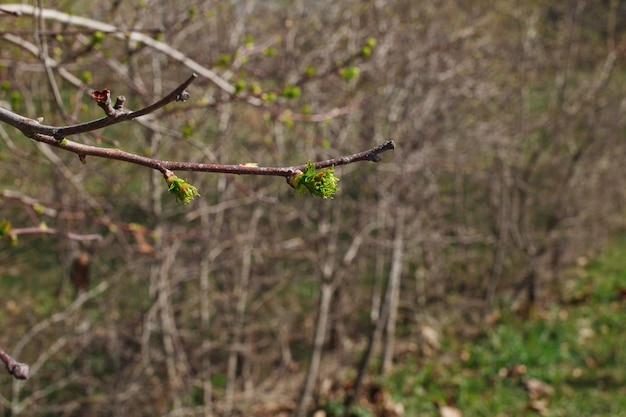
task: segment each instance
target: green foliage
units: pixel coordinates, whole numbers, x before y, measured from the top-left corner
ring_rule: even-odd
[[[104,40],[105,36],[105,35],[102,31],[97,31],[93,33],[91,37],[90,44],[94,49],[100,49]]]
[[[254,36],[250,35],[246,35],[245,37],[244,44],[245,48],[249,49],[253,47],[254,45]]]
[[[312,195],[326,199],[328,198],[332,198],[338,190],[337,183],[340,180],[334,176],[334,167],[320,169],[316,169],[314,165],[309,161],[305,170],[301,173],[294,175],[289,181],[290,185],[294,188],[296,193],[301,194],[305,194],[308,192]]]
[[[166,181],[169,187],[168,190],[171,193],[176,197],[177,201],[187,204],[191,202],[195,197],[199,195],[197,188],[190,184],[185,180],[178,177],[174,175],[167,177]]]
[[[81,73],[81,81],[82,81],[86,84],[91,84],[93,79],[92,72],[87,70],[86,70],[82,72]]]
[[[232,60],[231,56],[227,54],[220,54],[217,63],[217,65],[221,67],[227,67],[231,64]]]
[[[301,91],[300,87],[296,86],[289,86],[289,85],[284,87],[280,94],[280,96],[286,98],[291,99],[300,97],[301,93]]]
[[[339,72],[340,76],[346,81],[349,81],[357,77],[360,73],[360,69],[357,67],[344,67],[346,68],[342,68]]]
[[[12,91],[10,97],[10,101],[11,109],[15,111],[20,111],[22,107],[22,105],[23,99],[21,93],[18,91]]]
[[[551,310],[535,314],[528,318],[503,313],[499,322],[480,339],[470,341],[451,338],[447,341],[446,358],[429,358],[424,364],[404,363],[387,381],[395,397],[404,403],[408,415],[439,415],[436,406],[453,398],[455,406],[466,415],[482,416],[497,415],[524,415],[530,404],[529,395],[523,384],[524,379],[535,378],[555,389],[541,415],[553,416],[572,415],[585,416],[602,415],[623,416],[626,409],[626,372],[622,365],[626,360],[626,352],[623,348],[625,341],[621,325],[626,319],[622,293],[626,285],[626,262],[623,255],[626,246],[626,242],[608,251],[583,271],[577,271],[576,287],[568,288],[576,297],[589,300],[582,304],[556,306]]]
[[[272,92],[268,92],[266,93],[262,93],[261,95],[261,99],[266,102],[275,102],[277,98],[277,97],[276,93]]]
[[[194,124],[192,121],[188,121],[183,125],[181,127],[181,132],[184,138],[188,139],[193,135],[194,131]]]
[[[376,39],[371,37],[366,40],[366,44],[362,46],[360,51],[360,55],[365,58],[370,57],[374,48],[376,45]]]
[[[253,82],[248,85],[248,92],[254,95],[259,95],[262,93],[262,89],[260,84],[257,82]]]
[[[357,405],[352,407],[351,407],[349,416],[352,417],[374,417],[372,410],[363,406]]]
[[[345,408],[342,401],[329,401],[324,407],[324,411],[326,411],[327,415],[332,417],[339,416],[343,416],[345,411]]]
[[[238,80],[234,85],[235,90],[235,94],[239,94],[246,89],[246,82],[242,80]]]

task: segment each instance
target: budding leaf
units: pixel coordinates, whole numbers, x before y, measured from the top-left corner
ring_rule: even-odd
[[[313,77],[316,73],[316,68],[312,66],[307,66],[307,68],[305,70],[305,75],[308,77]]]
[[[100,49],[105,37],[104,33],[100,31],[97,31],[92,34],[91,41],[91,46],[95,49]]]
[[[236,82],[234,86],[235,88],[235,94],[239,94],[246,89],[246,82],[241,80],[240,80]]]
[[[301,93],[301,91],[300,87],[296,86],[291,86],[289,85],[284,87],[280,94],[281,96],[289,99],[296,98],[300,97]]]
[[[342,78],[346,81],[349,81],[357,77],[360,73],[360,69],[357,67],[347,67],[340,69],[339,73]]]
[[[174,175],[167,178],[166,180],[169,187],[168,191],[174,195],[178,201],[187,204],[192,201],[195,197],[200,195],[197,190],[198,189],[184,180]]]
[[[374,38],[373,37],[369,37],[366,41],[366,45],[372,48],[374,48],[376,46],[377,40]]]
[[[289,183],[294,189],[295,193],[301,194],[305,194],[308,192],[312,195],[326,199],[328,198],[332,198],[338,190],[337,183],[340,180],[334,176],[334,167],[320,169],[316,169],[313,163],[309,162],[308,161],[307,166],[303,172],[294,175],[289,179]]]

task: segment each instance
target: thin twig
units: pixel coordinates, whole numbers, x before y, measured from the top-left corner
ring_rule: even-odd
[[[142,156],[114,148],[104,148],[83,144],[66,139],[67,136],[91,131],[146,115],[174,101],[185,101],[189,97],[185,89],[198,77],[195,73],[166,96],[154,103],[137,111],[127,111],[122,108],[125,97],[119,96],[115,105],[111,104],[109,90],[96,91],[91,94],[108,115],[103,118],[75,125],[62,127],[43,125],[36,121],[0,107],[0,121],[7,123],[21,131],[27,136],[35,140],[77,154],[83,161],[86,156],[92,156],[123,161],[156,169],[164,173],[168,170],[173,171],[190,171],[223,173],[243,175],[256,175],[279,176],[289,178],[294,174],[302,171],[306,168],[306,164],[297,165],[288,167],[260,167],[243,164],[219,164],[184,162],[163,160]],[[389,140],[380,145],[365,151],[337,158],[317,162],[313,163],[317,169],[348,164],[361,161],[368,161],[379,162],[381,153],[395,148],[395,141]]]
[[[244,164],[218,164],[163,160],[142,156],[117,149],[105,148],[82,144],[68,140],[60,142],[50,135],[35,134],[29,137],[40,142],[72,152],[78,155],[98,157],[123,161],[155,169],[163,172],[167,170],[174,171],[188,171],[221,173],[241,175],[254,175],[277,176],[288,178],[306,168],[306,164],[296,165],[288,167],[261,167]],[[314,164],[317,169],[348,164],[361,161],[370,161],[377,162],[381,160],[380,153],[396,148],[394,140],[388,140],[382,144],[368,150],[350,155],[316,162]]]
[[[101,240],[103,239],[102,235],[98,234],[79,234],[60,230],[43,226],[38,226],[36,227],[14,228],[10,231],[8,235],[11,238],[19,236],[17,235],[34,234],[48,234],[60,236],[64,237],[71,240],[78,241],[90,241]]]
[[[41,124],[36,120],[21,116],[6,109],[0,108],[0,121],[4,122],[20,130],[27,136],[35,139],[34,135],[39,134],[53,137],[57,141],[71,135],[93,131],[115,124],[149,114],[162,107],[183,97],[185,90],[198,76],[194,73],[185,81],[169,94],[156,102],[142,109],[135,111],[126,111],[121,108],[116,109],[111,115],[95,120],[83,123],[62,127],[45,125]],[[121,96],[117,98],[119,100],[124,96]]]

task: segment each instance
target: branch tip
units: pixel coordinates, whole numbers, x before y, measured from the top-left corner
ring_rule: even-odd
[[[29,376],[30,368],[28,364],[18,362],[8,354],[4,350],[0,349],[0,360],[4,363],[9,374],[15,378],[21,380],[26,380]]]
[[[116,111],[122,110],[126,100],[126,97],[122,95],[121,95],[116,98],[116,101],[113,107]]]
[[[0,8],[0,12],[4,13],[11,16],[18,17],[22,15],[19,11],[13,11],[7,10],[3,8]]]
[[[94,90],[91,94],[94,99],[99,103],[104,103],[102,104],[109,102],[110,104],[110,90],[106,89],[102,89],[104,90]]]

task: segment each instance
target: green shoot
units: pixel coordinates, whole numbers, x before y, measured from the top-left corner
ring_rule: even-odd
[[[338,190],[337,183],[340,180],[334,176],[334,167],[320,169],[316,169],[313,163],[309,162],[308,161],[307,166],[303,172],[294,175],[289,179],[289,183],[294,189],[297,194],[305,194],[308,192],[312,195],[326,199],[328,198],[332,198]]]

